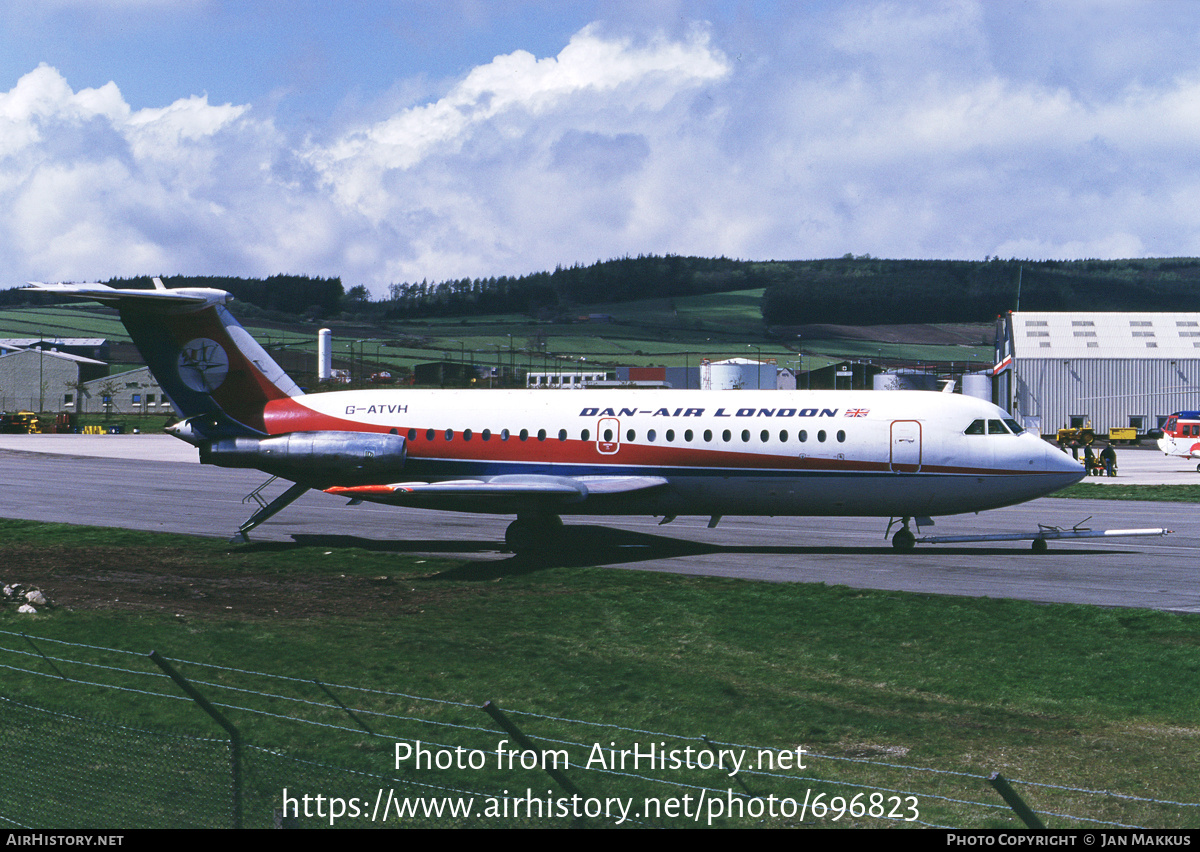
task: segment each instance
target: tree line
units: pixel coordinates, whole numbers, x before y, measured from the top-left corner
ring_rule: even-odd
[[[333,318],[339,315],[378,321],[513,313],[545,318],[574,315],[587,306],[656,298],[675,298],[741,290],[763,289],[761,312],[767,327],[824,323],[857,325],[946,322],[987,322],[1006,310],[1019,309],[1042,311],[1200,311],[1200,258],[1054,261],[1002,260],[887,260],[866,255],[803,261],[751,261],[701,257],[640,255],[522,275],[391,284],[385,297],[375,300],[361,283],[346,292],[340,279],[282,274],[263,279],[228,277],[167,277],[166,286],[203,286],[229,290],[243,305],[291,319]],[[19,290],[0,291],[0,305],[45,303],[53,298]],[[152,287],[150,277],[110,279],[114,287]]]
[[[400,283],[389,286],[387,316],[393,318],[506,313],[520,313],[535,316],[575,310],[580,306],[617,303],[647,298],[678,297],[752,288],[759,285],[747,283],[745,263],[725,258],[641,255],[558,268],[551,272],[536,272],[528,275],[454,279],[438,282]]]
[[[977,261],[903,261],[845,257],[837,260],[788,263],[779,272],[779,280],[767,286],[762,300],[762,314],[767,325],[796,325],[810,323],[875,324],[946,322],[985,322],[1008,310],[1043,311],[1200,311],[1200,258],[1056,261],[997,260]]]

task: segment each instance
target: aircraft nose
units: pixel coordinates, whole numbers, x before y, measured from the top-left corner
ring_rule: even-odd
[[[1069,454],[1043,441],[1043,446],[1045,469],[1048,473],[1062,476],[1062,484],[1058,487],[1064,487],[1079,481],[1085,477],[1086,471],[1081,463],[1075,459]]]

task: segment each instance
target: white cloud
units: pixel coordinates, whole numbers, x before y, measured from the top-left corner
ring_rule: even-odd
[[[43,65],[21,78],[10,92],[0,93],[0,201],[9,212],[0,236],[10,266],[37,277],[74,278],[174,270],[173,254],[200,256],[200,246],[180,251],[179,236],[201,229],[214,212],[213,201],[229,188],[205,196],[196,189],[221,184],[213,164],[225,153],[217,142],[222,131],[238,127],[247,107],[209,105],[204,97],[182,99],[162,109],[131,110],[115,84],[74,92],[56,69]],[[240,143],[255,135],[235,131]]]
[[[628,39],[604,39],[593,26],[578,32],[558,56],[539,60],[523,50],[499,57],[475,69],[435,103],[407,109],[377,124],[350,132],[332,144],[308,152],[311,161],[343,204],[377,221],[393,212],[397,202],[382,179],[386,172],[412,169],[430,158],[444,159],[459,153],[480,136],[497,131],[506,142],[521,144],[521,137],[533,128],[554,130],[581,118],[577,113],[581,105],[611,109],[617,106],[625,113],[658,112],[681,91],[725,77],[729,69],[723,57],[711,47],[706,36],[698,33],[687,43],[656,39],[645,45],[635,45]]]
[[[1191,164],[1200,136],[1200,63],[1171,58],[1170,74],[1144,57],[1123,56],[1128,72],[1114,81],[1091,60],[1078,70],[1046,59],[1016,63],[1012,46],[1054,14],[1055,4],[1022,8],[1017,27],[989,5],[963,2],[850,4],[827,11],[780,12],[779,26],[721,23],[679,34],[614,35],[610,25],[584,27],[551,57],[515,50],[467,70],[423,102],[390,107],[392,95],[352,111],[376,117],[349,127],[317,126],[301,144],[278,132],[261,105],[211,104],[203,94],[180,97],[165,106],[133,110],[115,83],[74,91],[59,70],[42,64],[0,95],[0,203],[9,214],[0,224],[0,259],[19,281],[27,277],[100,277],[147,272],[264,275],[285,271],[338,276],[381,292],[392,281],[522,273],[627,254],[672,252],[762,258],[838,256],[848,251],[893,257],[1094,256],[1200,253],[1199,181]],[[1063,55],[1073,57],[1097,35],[1081,13],[1073,25],[1052,27]],[[391,92],[429,91],[423,80],[395,80]],[[1132,43],[1148,43],[1137,19],[1124,19]]]

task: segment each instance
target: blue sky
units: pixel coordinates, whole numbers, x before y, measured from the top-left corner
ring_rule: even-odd
[[[0,10],[0,248],[11,286],[27,279],[99,279],[130,274],[337,275],[381,295],[392,282],[522,273],[638,253],[718,254],[751,259],[829,257],[850,253],[913,258],[1200,256],[1200,4],[1183,0],[1011,2],[481,2],[220,2],[216,0],[1,0]]]

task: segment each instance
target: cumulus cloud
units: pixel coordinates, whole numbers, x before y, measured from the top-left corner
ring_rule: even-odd
[[[1049,257],[1111,256],[1110,251],[1193,255],[1200,246],[1200,217],[1175,203],[1179,188],[1195,189],[1186,151],[1195,146],[1198,65],[1149,86],[1132,78],[1115,88],[1046,69],[1044,74],[1007,73],[1006,42],[1016,38],[988,21],[980,4],[955,2],[938,5],[855,4],[822,22],[820,59],[791,74],[781,61],[813,43],[809,33],[773,43],[769,59],[738,79],[730,124],[762,140],[756,156],[738,161],[764,212],[763,227],[745,235],[741,250],[750,256],[826,257],[850,251],[900,257],[981,257],[1027,247]],[[1095,38],[1094,26],[1076,37]],[[1057,49],[1070,55],[1071,43]]]
[[[583,120],[581,106],[608,108],[618,105],[624,113],[659,113],[681,90],[723,77],[729,70],[723,58],[700,34],[686,44],[659,39],[639,47],[626,40],[605,39],[591,26],[575,35],[557,57],[538,59],[524,50],[502,56],[474,69],[443,97],[430,104],[411,108],[371,126],[351,131],[332,144],[309,151],[308,157],[344,205],[377,220],[390,212],[395,201],[381,184],[384,173],[413,169],[432,156],[442,159],[460,153],[470,143],[497,131],[517,145],[532,127],[545,128]]]
[[[162,109],[132,110],[114,83],[75,92],[58,71],[44,64],[20,79],[11,91],[0,94],[0,198],[9,214],[0,232],[0,240],[11,267],[49,278],[116,275],[174,268],[172,255],[180,247],[172,238],[212,213],[214,199],[196,191],[215,184],[212,166],[222,151],[221,133],[238,125],[247,107],[209,105],[206,98],[187,98]]]
[[[75,91],[59,71],[43,64],[0,93],[0,201],[9,214],[0,224],[0,260],[19,277],[74,278],[157,272],[263,275],[286,271],[338,276],[381,292],[393,281],[521,273],[626,254],[675,252],[763,258],[836,257],[848,251],[895,257],[1062,257],[1200,253],[1199,179],[1189,163],[1200,138],[1200,64],[1174,59],[1169,73],[1143,56],[1120,55],[1124,76],[1074,50],[1072,31],[1089,44],[1101,34],[1082,13],[1073,27],[1053,27],[1064,61],[1033,61],[1020,50],[1059,5],[1025,7],[1001,17],[990,4],[951,0],[937,4],[879,3],[778,11],[779,19],[748,28],[737,20],[647,33],[595,24],[577,31],[554,56],[513,49],[440,84],[395,80],[392,91],[434,91],[417,102],[367,104],[372,120],[314,128],[306,140],[278,129],[263,104],[213,104],[204,94],[185,93],[168,105],[133,109],[115,83]],[[1140,18],[1115,24],[1134,28],[1128,43],[1154,43],[1160,25]]]

